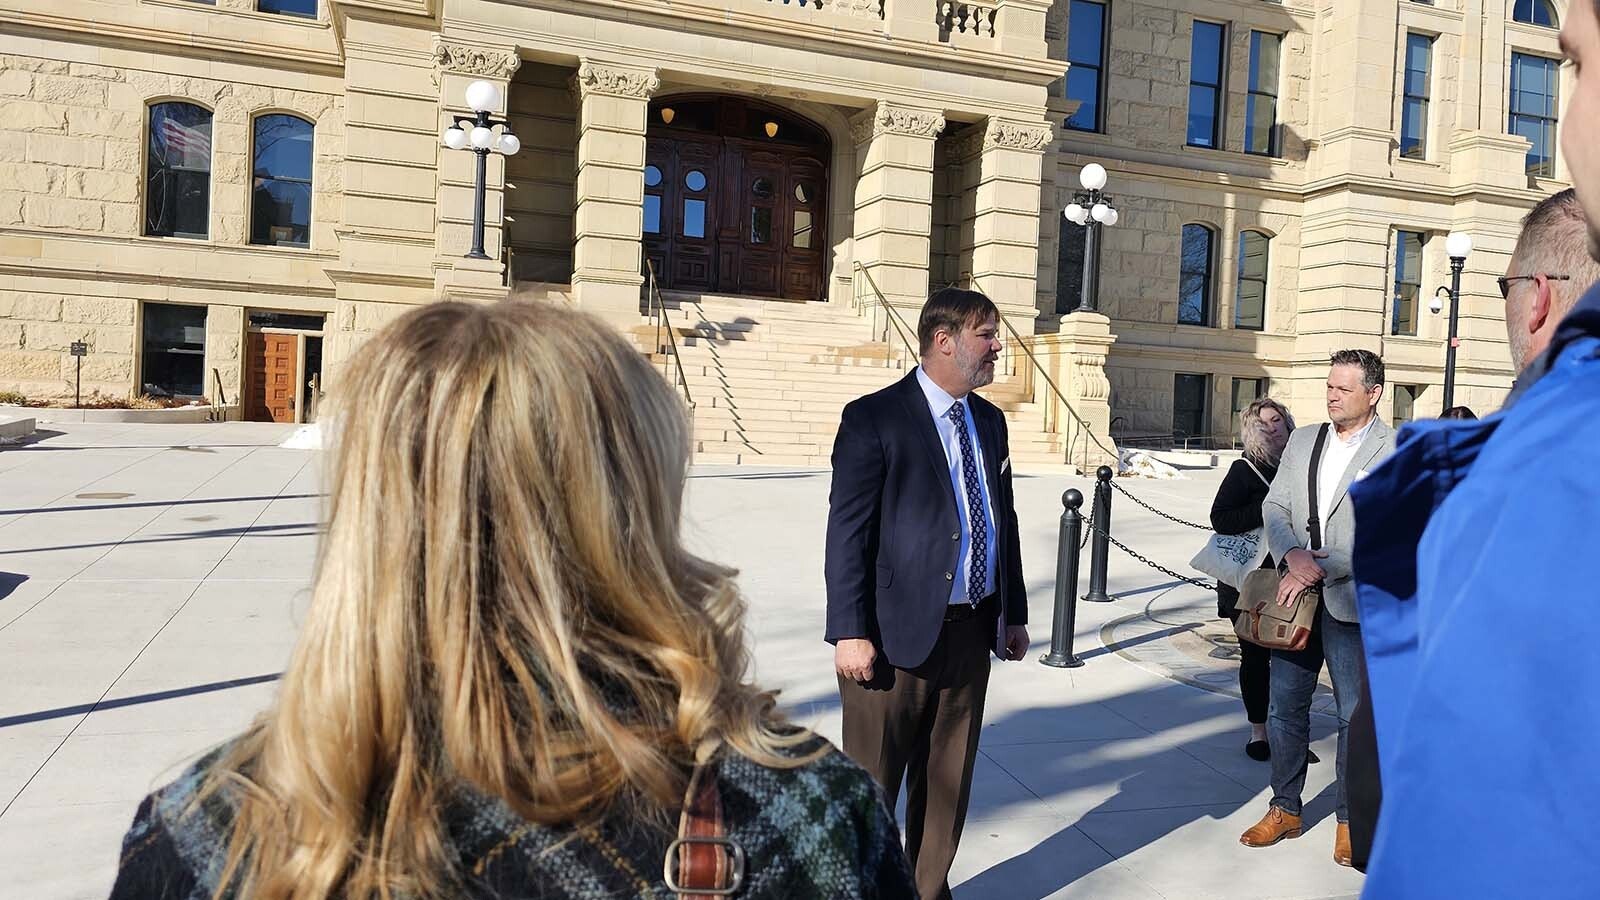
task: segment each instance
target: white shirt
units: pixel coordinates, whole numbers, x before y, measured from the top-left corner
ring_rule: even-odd
[[[1347,439],[1340,440],[1336,426],[1330,424],[1328,438],[1325,445],[1319,471],[1318,486],[1318,515],[1325,535],[1327,522],[1337,499],[1335,495],[1343,475],[1377,420],[1375,414],[1367,425]]]
[[[916,376],[924,394],[945,454],[949,475],[957,500],[956,505],[961,526],[959,551],[956,569],[953,574],[949,604],[969,603],[968,584],[972,561],[971,526],[967,500],[967,487],[963,471],[961,449],[955,424],[948,415],[950,409],[960,398],[964,403],[966,427],[971,441],[987,527],[987,547],[983,597],[994,593],[997,549],[995,518],[987,480],[984,476],[985,462],[970,401],[966,397],[958,398],[952,397],[935,383],[918,366]]]

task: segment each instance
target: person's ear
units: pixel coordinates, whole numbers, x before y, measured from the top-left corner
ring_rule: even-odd
[[[1544,326],[1549,317],[1552,304],[1552,287],[1548,279],[1541,275],[1534,279],[1535,292],[1530,307],[1527,322],[1527,329],[1530,334],[1538,333]]]

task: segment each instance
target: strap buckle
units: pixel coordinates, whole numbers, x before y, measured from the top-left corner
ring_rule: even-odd
[[[678,894],[721,896],[732,896],[742,889],[746,868],[746,858],[742,847],[730,839],[722,837],[696,836],[687,836],[674,839],[667,847],[664,863],[663,876],[668,889]],[[678,883],[674,862],[682,855],[678,852],[686,846],[696,844],[707,845],[724,848],[730,862],[728,887],[718,888],[684,886]]]

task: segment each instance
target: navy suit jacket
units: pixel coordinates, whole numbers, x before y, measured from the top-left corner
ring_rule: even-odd
[[[850,403],[843,412],[832,455],[833,468],[825,556],[827,602],[826,641],[867,637],[890,666],[912,669],[926,661],[940,633],[959,559],[961,520],[943,449],[925,396],[913,372],[898,383]],[[996,537],[995,580],[1002,613],[996,629],[1027,623],[1027,598],[1023,578],[1004,413],[974,393],[967,400],[981,442]]]

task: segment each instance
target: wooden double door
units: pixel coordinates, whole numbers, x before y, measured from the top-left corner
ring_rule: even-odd
[[[652,135],[647,144],[644,221],[644,251],[655,267],[662,289],[777,297],[793,300],[825,299],[826,228],[826,149],[762,144],[742,137],[687,135]]]

